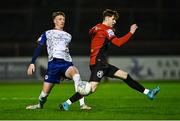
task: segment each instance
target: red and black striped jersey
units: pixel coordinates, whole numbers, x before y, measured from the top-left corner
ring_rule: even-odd
[[[90,65],[92,65],[96,64],[97,61],[104,61],[106,62],[107,55],[107,51],[109,47],[110,43],[114,43],[113,44],[120,47],[122,45],[127,42],[132,35],[129,31],[126,35],[123,35],[125,36],[119,38],[115,35],[112,27],[107,26],[103,24],[97,24],[97,25],[90,29],[89,34],[91,38],[91,44],[90,61]]]

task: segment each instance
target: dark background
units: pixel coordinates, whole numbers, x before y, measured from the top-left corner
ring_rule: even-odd
[[[4,0],[0,5],[0,56],[5,57],[9,56],[13,57],[32,56],[33,51],[36,45],[35,42],[42,33],[43,32],[53,27],[51,16],[52,12],[62,10],[66,15],[66,24],[64,30],[72,34],[73,38],[71,43],[70,48],[71,55],[89,55],[89,48],[90,40],[88,36],[88,30],[93,26],[98,23],[102,22],[102,12],[107,8],[119,11],[120,17],[116,25],[116,33],[119,37],[127,33],[131,24],[136,23],[139,27],[137,31],[131,40],[126,44],[120,48],[113,46],[111,48],[110,55],[152,55],[156,56],[163,55],[180,55],[180,37],[179,33],[180,23],[180,0],[121,0]],[[46,55],[45,48],[41,55]]]

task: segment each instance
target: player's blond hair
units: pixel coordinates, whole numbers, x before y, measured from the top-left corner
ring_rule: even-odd
[[[55,17],[61,15],[64,17],[65,17],[65,16],[64,12],[60,11],[56,11],[58,12],[54,12],[53,11],[52,16],[53,21]]]

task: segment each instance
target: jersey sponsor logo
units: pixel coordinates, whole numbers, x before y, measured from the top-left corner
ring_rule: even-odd
[[[114,33],[112,29],[108,29],[107,32],[109,37],[115,36],[114,35]]]
[[[102,78],[104,74],[102,70],[97,72],[97,76],[98,78]]]

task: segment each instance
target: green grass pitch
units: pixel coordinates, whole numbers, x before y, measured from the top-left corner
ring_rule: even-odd
[[[111,83],[101,83],[96,93],[86,97],[86,103],[91,106],[92,106],[92,110],[88,111],[84,111],[80,110],[79,105],[79,101],[71,106],[69,111],[62,111],[58,110],[58,105],[69,97],[73,94],[73,83],[64,83],[64,82],[59,85],[55,85],[55,86],[48,98],[47,102],[44,109],[34,110],[25,110],[26,105],[38,103],[37,102],[38,97],[41,90],[42,84],[38,83],[34,84],[29,83],[23,84],[0,84],[0,119],[3,120],[50,120],[63,120],[67,119],[70,120],[74,119],[81,120],[124,120],[128,119],[129,120],[133,119],[134,120],[170,120],[168,119],[176,120],[180,120],[180,83],[176,82],[158,82],[154,83],[142,82],[143,85],[148,88],[153,88],[159,85],[161,89],[155,100],[150,100],[144,95],[130,88],[124,83],[119,83],[115,82]]]

